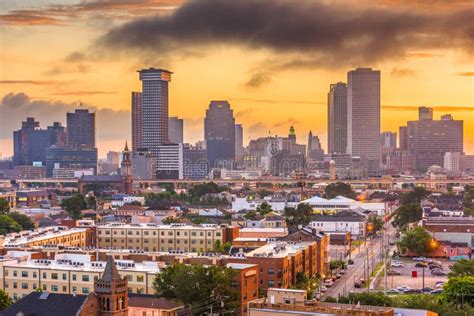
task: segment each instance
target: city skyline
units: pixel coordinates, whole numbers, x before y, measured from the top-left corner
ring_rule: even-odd
[[[451,46],[437,47],[433,44],[399,43],[399,52],[385,51],[370,56],[361,46],[356,49],[362,58],[343,58],[338,64],[325,49],[314,48],[313,39],[307,39],[309,47],[307,54],[294,41],[284,45],[288,38],[262,34],[263,40],[255,44],[256,49],[249,51],[246,43],[231,31],[228,39],[221,34],[213,35],[211,42],[204,43],[207,47],[191,48],[200,38],[199,31],[190,42],[180,42],[174,39],[175,34],[164,34],[172,39],[173,47],[182,47],[182,52],[168,51],[160,57],[150,55],[150,46],[143,47],[144,55],[132,54],[122,41],[115,47],[116,53],[106,46],[102,56],[88,56],[88,47],[97,52],[97,37],[104,39],[125,31],[131,22],[139,24],[151,13],[159,13],[155,20],[161,21],[160,16],[166,15],[177,19],[178,12],[194,12],[197,6],[177,1],[165,1],[160,5],[153,1],[125,1],[121,7],[110,5],[103,15],[103,20],[115,22],[106,26],[98,22],[92,2],[62,1],[84,21],[74,21],[70,15],[51,17],[51,1],[46,0],[39,2],[25,1],[20,4],[13,1],[5,1],[0,12],[0,25],[5,42],[10,44],[2,47],[2,68],[0,72],[0,89],[2,130],[0,136],[0,151],[5,157],[13,154],[11,134],[27,116],[34,116],[44,128],[58,120],[65,126],[64,113],[76,109],[82,100],[85,107],[97,112],[97,142],[101,158],[110,150],[121,150],[124,140],[132,142],[130,122],[130,91],[140,91],[140,83],[136,78],[136,70],[149,67],[166,68],[174,73],[170,90],[169,115],[181,117],[185,122],[185,142],[193,143],[203,139],[203,117],[210,100],[228,100],[234,111],[236,120],[244,126],[244,146],[252,139],[270,134],[285,135],[290,125],[295,127],[299,142],[304,142],[310,130],[321,139],[322,146],[327,153],[327,94],[330,84],[345,80],[346,72],[357,67],[370,67],[381,71],[381,131],[396,131],[408,121],[417,119],[419,106],[433,107],[436,120],[446,113],[465,121],[464,146],[465,153],[474,153],[474,112],[471,61],[461,21],[473,11],[462,1],[447,5],[437,1],[432,7],[384,0],[382,5],[366,0],[356,8],[345,8],[350,11],[367,10],[408,19],[405,10],[412,9],[415,16],[430,15],[435,22],[444,21],[460,31],[458,41]],[[227,19],[236,19],[249,10],[249,5],[237,5],[231,14],[216,3],[213,9],[228,12]],[[397,35],[408,34],[419,36],[422,28],[404,29],[396,26]],[[447,39],[427,21],[424,29],[439,39]],[[333,9],[337,14],[341,9],[338,5],[313,2],[321,10]],[[292,6],[288,14],[299,15],[306,4]],[[19,15],[32,7],[37,15],[30,14],[22,24]],[[329,62],[325,66],[307,57],[313,53]],[[276,5],[264,1],[262,5],[276,11]],[[37,48],[34,57],[27,48],[32,45]],[[307,27],[316,27],[311,22],[301,18]],[[287,63],[285,68],[276,63],[277,58]],[[331,15],[332,23],[345,23]],[[209,1],[200,1],[200,6],[210,6]],[[338,44],[345,40],[342,36],[334,39]],[[452,22],[457,13],[460,24]],[[259,16],[263,23],[269,23],[265,18]],[[327,43],[325,38],[320,38],[321,43]],[[39,45],[47,40],[50,45]],[[109,41],[102,45],[113,46]],[[284,8],[286,3],[277,1]],[[132,2],[142,3],[133,7]],[[120,15],[122,20],[113,19]]]

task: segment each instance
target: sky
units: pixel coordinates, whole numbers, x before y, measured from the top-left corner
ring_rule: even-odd
[[[327,95],[330,83],[347,82],[347,71],[359,67],[369,67],[381,70],[382,131],[396,131],[409,120],[417,119],[417,106],[433,106],[435,119],[448,113],[464,121],[464,150],[474,155],[474,4],[468,0],[321,0],[317,1],[243,0],[236,1],[214,0],[187,1],[169,0],[0,0],[0,152],[4,157],[13,154],[12,134],[28,116],[35,116],[43,128],[55,121],[65,123],[66,111],[72,111],[81,104],[97,113],[97,139],[101,158],[108,150],[119,151],[130,138],[130,115],[131,91],[141,91],[137,70],[150,67],[164,68],[173,72],[169,95],[169,114],[185,119],[185,141],[194,142],[203,138],[203,116],[211,100],[228,100],[233,108],[236,121],[244,126],[244,143],[255,137],[271,135],[286,135],[290,126],[294,125],[299,140],[305,143],[310,130],[321,138],[323,148],[327,149]]]

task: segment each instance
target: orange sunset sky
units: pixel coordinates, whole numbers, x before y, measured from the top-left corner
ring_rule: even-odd
[[[267,0],[218,1],[128,0],[107,1],[91,0],[0,0],[0,151],[5,157],[12,154],[12,133],[27,116],[35,116],[43,128],[57,120],[65,123],[65,113],[82,103],[97,112],[97,136],[101,158],[110,150],[120,150],[126,139],[130,140],[130,93],[141,89],[136,70],[147,67],[166,68],[174,73],[170,85],[170,116],[179,116],[185,120],[185,141],[194,142],[203,138],[203,117],[210,100],[230,100],[237,122],[244,125],[244,143],[253,138],[270,134],[285,135],[291,124],[295,126],[299,140],[305,143],[309,130],[321,137],[323,148],[327,148],[327,93],[331,83],[346,81],[347,71],[356,67],[371,67],[382,71],[382,131],[398,131],[399,126],[417,118],[417,106],[433,106],[436,119],[447,112],[464,121],[464,152],[474,154],[474,5],[472,1],[404,0],[271,1]]]

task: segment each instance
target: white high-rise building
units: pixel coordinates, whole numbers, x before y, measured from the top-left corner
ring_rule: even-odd
[[[243,159],[244,152],[243,143],[243,128],[241,124],[235,124],[235,157],[236,161],[242,161]]]
[[[380,87],[380,71],[369,68],[359,68],[348,72],[348,85],[347,89],[348,96],[347,101],[348,105],[347,114],[348,119],[347,144],[347,153],[353,156],[359,156],[368,162],[368,169],[369,173],[376,173],[380,166],[381,153],[380,138],[380,120],[381,114]]]

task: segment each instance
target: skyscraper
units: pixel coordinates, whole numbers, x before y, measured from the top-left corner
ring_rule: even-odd
[[[443,115],[440,120],[432,120],[432,109],[424,107],[419,109],[419,120],[415,121],[409,121],[407,124],[407,150],[413,155],[415,163],[415,168],[420,172],[424,172],[432,165],[436,165],[443,166],[444,157],[447,152],[463,152],[463,120],[454,120],[451,115]]]
[[[399,141],[398,148],[402,150],[407,150],[407,127],[405,126],[400,126],[399,129]]]
[[[184,125],[183,119],[181,119],[177,117],[169,117],[169,142],[178,144],[183,143],[183,139],[184,139],[183,135]]]
[[[340,82],[330,85],[330,90],[328,94],[328,153],[346,153],[347,147],[347,84]]]
[[[308,158],[310,158],[314,159],[318,161],[323,161],[324,159],[324,151],[322,148],[320,140],[318,136],[316,135],[313,136],[312,131],[310,131],[308,136],[307,153]]]
[[[367,160],[369,173],[375,173],[379,170],[381,154],[380,141],[380,71],[369,68],[359,68],[348,72],[347,101],[348,130],[347,137],[347,152],[353,156],[359,156]]]
[[[160,145],[169,143],[168,126],[168,87],[172,72],[162,69],[148,68],[150,69],[143,69],[139,71],[139,77],[142,82],[141,107],[141,147],[146,148],[155,159],[158,159]],[[158,169],[158,161],[157,166]]]
[[[95,148],[96,146],[95,131],[96,127],[95,122],[95,113],[90,112],[86,109],[76,109],[74,113],[67,112],[67,142],[68,146],[73,147],[80,147]]]
[[[239,163],[242,162],[244,154],[243,141],[243,128],[241,124],[236,124],[235,127],[235,158]]]
[[[46,161],[46,149],[52,145],[63,146],[66,138],[66,133],[64,127],[58,122],[54,122],[52,126],[48,126],[46,130],[39,128],[40,124],[33,118],[27,118],[27,120],[22,123],[21,129],[16,131],[13,134],[14,148],[14,154],[13,161],[15,165],[27,165],[40,164],[44,166]]]
[[[204,121],[204,125],[205,131],[204,135],[206,143],[207,158],[211,168],[215,167],[232,168],[235,157],[235,120],[233,115],[233,111],[227,101],[211,101],[209,107],[206,111],[206,115]]]
[[[131,92],[131,101],[132,133],[132,151],[135,152],[142,147],[142,108],[141,104],[142,92]]]

